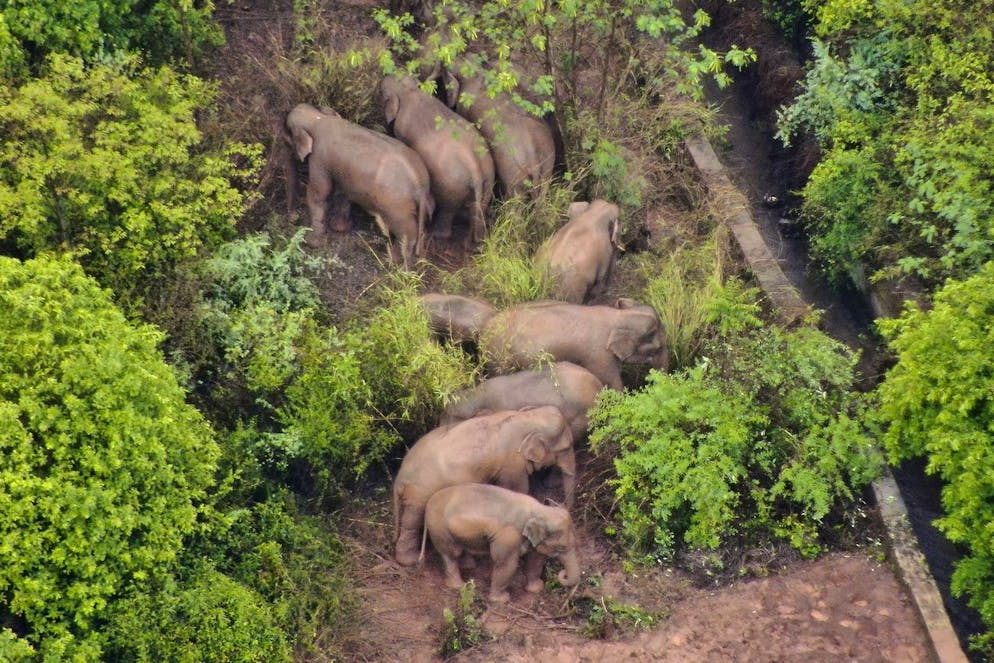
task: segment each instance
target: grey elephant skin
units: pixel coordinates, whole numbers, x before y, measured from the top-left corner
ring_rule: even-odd
[[[562,473],[566,504],[571,505],[574,498],[575,480],[575,457],[571,432],[562,414],[555,407],[542,407],[521,411],[503,411],[435,429],[422,437],[408,450],[395,478],[393,490],[396,559],[402,566],[417,563],[425,505],[432,494],[445,487],[466,483],[493,483],[517,492],[528,493],[530,474],[547,467],[558,467]]]
[[[547,557],[556,557],[562,562],[563,568],[557,576],[563,586],[577,585],[581,575],[577,549],[577,536],[569,512],[564,508],[543,505],[533,497],[492,485],[464,484],[440,490],[431,497],[426,505],[425,522],[426,533],[443,559],[447,587],[458,588],[463,584],[458,562],[463,555],[489,555],[493,562],[489,600],[498,603],[506,602],[511,598],[507,588],[518,567],[520,555],[527,550],[525,569],[526,590],[535,594],[543,588],[541,574]]]
[[[569,221],[561,227],[545,242],[536,255],[536,264],[546,269],[553,284],[553,295],[555,299],[577,304],[582,304],[603,293],[610,278],[615,263],[619,229],[619,207],[609,202],[600,199],[590,202],[574,202],[568,210]]]
[[[575,444],[587,439],[588,422],[587,412],[604,386],[603,382],[585,368],[570,362],[557,362],[538,370],[527,370],[486,379],[476,386],[458,393],[453,401],[445,410],[440,419],[441,426],[451,424],[494,411],[516,409],[532,406],[550,405],[558,408],[569,423]]]
[[[624,298],[618,300],[615,307],[599,305],[581,305],[550,301],[527,303],[500,311],[487,322],[480,336],[480,349],[488,365],[497,372],[506,373],[535,366],[544,361],[569,361],[584,367],[611,389],[622,390],[621,366],[622,362],[646,364],[663,371],[668,370],[669,356],[665,335],[658,315],[652,307]]]
[[[439,100],[421,91],[416,80],[410,76],[401,78],[387,77],[382,80],[380,89],[385,118],[394,135],[417,152],[425,163],[431,180],[431,189],[436,205],[433,220],[433,236],[443,238],[451,237],[453,220],[462,211],[470,220],[470,230],[466,238],[467,246],[483,240],[486,230],[485,215],[493,195],[495,167],[485,140],[473,125],[447,107]]]
[[[476,124],[487,141],[494,159],[497,176],[506,197],[528,192],[529,184],[537,186],[551,179],[555,167],[556,151],[554,137],[548,125],[542,120],[528,113],[503,93],[492,98],[488,93],[485,82],[478,76],[463,76],[457,71],[445,71],[446,101],[462,115]]]
[[[289,114],[285,123],[300,161],[308,160],[307,202],[310,213],[312,231],[309,243],[321,242],[325,236],[328,201],[334,196],[331,206],[345,213],[332,219],[332,230],[346,233],[350,228],[346,200],[358,205],[370,213],[388,239],[391,260],[403,263],[409,270],[417,257],[423,255],[424,228],[436,204],[431,196],[428,171],[418,154],[398,140],[344,120],[331,109],[299,104]]]
[[[433,331],[441,336],[462,343],[476,343],[480,330],[485,322],[496,313],[496,308],[480,299],[463,296],[438,293],[426,293],[418,298],[419,303],[429,316],[429,322]],[[518,409],[516,408],[492,408],[496,409]]]

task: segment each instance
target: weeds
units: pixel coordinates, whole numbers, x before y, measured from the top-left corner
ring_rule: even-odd
[[[477,595],[474,581],[470,580],[463,584],[459,594],[459,598],[454,610],[447,607],[443,609],[443,622],[440,639],[441,643],[439,653],[442,658],[448,659],[483,642],[488,636],[482,625],[480,619],[483,603]]]

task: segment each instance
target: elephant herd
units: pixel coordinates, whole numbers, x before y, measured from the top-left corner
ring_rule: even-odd
[[[526,192],[529,186],[542,184],[551,178],[556,156],[554,139],[547,124],[516,106],[506,95],[490,98],[482,80],[448,72],[444,76],[451,108],[434,96],[423,92],[414,77],[385,77],[380,84],[380,94],[385,122],[393,137],[342,119],[333,109],[299,103],[286,117],[287,141],[291,143],[299,160],[308,162],[307,202],[312,230],[307,242],[317,246],[324,240],[329,226],[335,232],[349,231],[349,203],[354,203],[367,211],[387,238],[390,259],[408,269],[424,254],[426,233],[443,240],[451,237],[453,219],[468,218],[467,248],[482,240],[486,232],[486,214],[498,180],[506,196]]]
[[[618,250],[619,208],[608,201],[574,202],[567,211],[568,221],[545,242],[534,258],[552,279],[554,300],[530,302],[499,310],[484,300],[435,292],[421,296],[421,302],[436,333],[475,346],[491,377],[458,395],[442,415],[438,426],[421,437],[408,450],[394,479],[393,496],[395,558],[406,567],[422,560],[428,538],[443,559],[447,587],[462,585],[460,565],[468,565],[474,555],[489,555],[493,563],[489,599],[498,603],[509,600],[508,586],[525,554],[525,589],[538,593],[545,559],[551,555],[563,563],[558,580],[567,587],[580,581],[576,531],[569,512],[575,500],[576,468],[574,444],[587,437],[587,412],[603,388],[622,390],[621,364],[640,362],[666,371],[669,352],[660,319],[654,308],[621,298],[613,306],[585,304],[605,291]],[[486,212],[498,180],[507,194],[521,193],[551,178],[556,152],[546,123],[527,114],[505,97],[490,97],[479,79],[446,72],[444,79],[449,105],[422,91],[414,78],[385,78],[380,87],[384,116],[395,138],[343,120],[333,109],[300,104],[287,116],[288,139],[309,169],[307,195],[313,242],[322,240],[328,229],[347,232],[350,202],[367,210],[387,237],[391,259],[409,268],[424,251],[427,229],[440,238],[450,237],[455,218],[468,219],[467,246],[482,240],[486,231]],[[547,506],[528,494],[533,473],[553,467],[562,475],[563,506]]]

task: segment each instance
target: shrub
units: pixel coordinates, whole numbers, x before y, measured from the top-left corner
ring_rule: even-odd
[[[150,327],[130,325],[108,296],[72,262],[47,258],[24,261],[0,257],[0,508],[5,516],[0,523],[0,606],[26,623],[28,641],[49,659],[97,658],[104,638],[96,627],[116,598],[166,577],[195,523],[212,482],[219,452],[210,429],[199,414],[184,402],[184,394],[156,347],[162,335]]]
[[[107,58],[109,54],[121,51],[141,51],[147,61],[153,64],[162,64],[176,57],[191,59],[208,48],[223,43],[223,34],[212,18],[215,3],[209,0],[195,4],[155,0],[151,2],[135,0],[100,2],[93,0],[80,0],[69,2],[47,1],[7,3],[0,13],[0,76],[24,75],[27,65],[40,65],[45,56],[51,53],[63,53],[77,56],[89,62]]]
[[[909,304],[899,319],[878,322],[898,360],[878,388],[880,404],[874,415],[882,427],[882,441],[892,461],[923,456],[928,457],[927,471],[943,478],[942,501],[945,515],[935,523],[950,540],[964,548],[967,554],[957,563],[952,581],[953,592],[968,595],[970,605],[977,609],[989,630],[978,638],[976,644],[990,652],[994,646],[994,537],[990,525],[994,520],[994,438],[991,433],[994,422],[994,402],[989,395],[993,368],[990,351],[994,316],[994,263],[989,263],[976,275],[962,282],[950,281],[936,294],[932,311],[923,311]]]
[[[196,572],[188,582],[169,583],[157,592],[143,592],[117,604],[108,632],[108,655],[110,660],[140,663],[167,661],[196,663],[210,661],[242,663],[290,661],[290,651],[285,634],[274,624],[269,608],[256,592],[212,569],[206,568]]]
[[[634,393],[603,392],[591,414],[591,446],[598,453],[614,453],[617,477],[614,481],[623,535],[633,548],[652,557],[669,557],[681,546],[710,550],[733,540],[757,542],[783,538],[805,555],[819,551],[819,529],[829,514],[854,496],[875,474],[880,460],[860,427],[861,400],[852,392],[855,360],[844,347],[810,327],[787,332],[772,328],[735,326],[717,335],[695,367],[668,376],[651,371],[645,388]]]
[[[27,257],[54,250],[71,252],[101,284],[112,289],[131,312],[140,309],[145,292],[171,275],[176,265],[229,237],[248,199],[233,185],[251,174],[258,149],[235,144],[219,150],[202,146],[194,115],[213,101],[212,86],[194,77],[181,75],[167,67],[140,71],[133,60],[122,64],[85,67],[80,60],[56,55],[48,60],[44,76],[14,89],[0,88],[0,130],[7,138],[0,147],[0,239]]]

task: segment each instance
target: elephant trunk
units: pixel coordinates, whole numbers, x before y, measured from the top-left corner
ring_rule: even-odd
[[[574,546],[567,552],[559,557],[564,567],[558,574],[558,580],[563,586],[568,587],[573,586],[579,583],[581,574],[576,550]]]
[[[562,473],[562,480],[564,492],[564,505],[567,510],[572,510],[575,500],[576,474],[575,451],[571,448],[558,454],[556,464]]]

